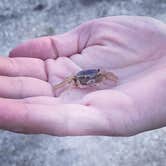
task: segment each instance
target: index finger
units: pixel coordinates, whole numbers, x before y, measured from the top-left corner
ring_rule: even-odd
[[[20,45],[11,51],[9,55],[11,57],[28,57],[39,58],[43,60],[45,60],[49,58],[55,59],[59,56],[69,56],[74,54],[77,53],[78,49],[78,44],[79,34],[78,32],[74,30],[60,35],[43,37],[30,40]]]
[[[20,45],[11,51],[9,55],[11,57],[28,57],[39,58],[43,60],[50,59],[48,58],[56,59],[57,57],[66,56],[70,56],[81,52],[86,46],[91,34],[91,30],[93,21],[89,21],[85,23],[84,23],[70,31],[66,32],[66,33],[53,36],[50,36],[33,39],[26,42]]]

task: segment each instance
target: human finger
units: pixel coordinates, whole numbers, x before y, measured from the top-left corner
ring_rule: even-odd
[[[100,112],[93,108],[77,104],[65,104],[49,105],[24,103],[23,100],[0,99],[0,127],[4,129],[16,132],[27,133],[31,133],[38,134],[40,133],[53,135],[60,136],[95,135],[106,135],[109,133],[110,127],[108,122],[106,118],[102,116]]]
[[[52,88],[50,84],[44,81],[37,79],[29,77],[14,77],[0,76],[0,97],[11,98],[22,98],[36,96],[53,96]]]
[[[63,100],[59,97],[45,96],[37,96],[35,97],[27,97],[22,99],[24,103],[29,104],[41,104],[42,103],[44,105],[55,105],[63,103]],[[21,100],[20,98],[19,100]]]
[[[76,31],[72,31],[59,35],[51,36],[38,38],[30,40],[18,46],[10,52],[9,56],[12,57],[28,57],[39,58],[45,60],[50,58],[55,59],[59,56],[69,56],[78,52],[79,50],[78,51],[79,45],[78,47],[79,33]]]
[[[12,77],[19,76],[25,76],[38,78],[43,80],[47,80],[46,66],[44,61],[41,60],[36,58],[27,58],[17,57],[13,58],[3,57],[0,56],[0,75],[3,76],[8,76]]]

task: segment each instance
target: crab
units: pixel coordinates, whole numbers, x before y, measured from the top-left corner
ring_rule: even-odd
[[[101,82],[105,80],[110,80],[116,83],[117,83],[118,79],[118,77],[114,74],[112,72],[104,71],[106,70],[96,69],[86,69],[88,70],[83,70],[79,71],[76,75],[70,76],[64,79],[65,80],[54,86],[54,88],[55,90],[65,86],[67,85],[71,85],[75,87],[84,88],[91,86],[90,87],[97,85]]]

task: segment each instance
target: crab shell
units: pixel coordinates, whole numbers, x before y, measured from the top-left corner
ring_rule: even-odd
[[[75,77],[73,78],[77,86],[78,84],[85,85],[91,85],[95,83],[101,82],[102,80],[102,73],[100,73],[100,69],[90,69],[86,70],[83,70],[77,73]]]

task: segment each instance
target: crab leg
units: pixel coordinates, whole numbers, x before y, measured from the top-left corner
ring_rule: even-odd
[[[66,85],[71,83],[73,79],[72,77],[69,77],[67,78],[63,81],[58,84],[53,86],[54,91],[55,90],[63,87]]]
[[[118,77],[114,74],[111,72],[106,72],[105,74],[105,78],[113,81],[116,82],[118,81]]]

